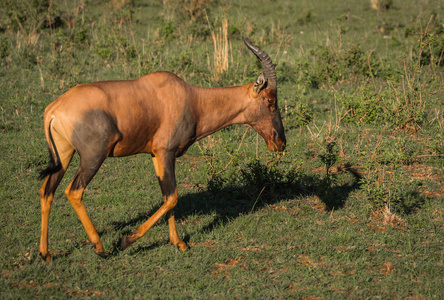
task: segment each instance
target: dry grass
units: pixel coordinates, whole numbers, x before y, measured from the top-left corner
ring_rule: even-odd
[[[406,228],[407,226],[404,220],[404,219],[397,215],[392,212],[390,206],[385,205],[384,209],[382,211],[382,221],[383,225],[397,227]]]
[[[228,20],[225,18],[222,23],[222,25],[215,33],[215,30],[211,29],[211,34],[214,47],[213,70],[213,74],[212,79],[215,81],[219,81],[221,75],[228,71],[229,65],[229,61],[233,61],[232,55],[229,54],[232,52],[231,48],[231,44],[228,39]]]

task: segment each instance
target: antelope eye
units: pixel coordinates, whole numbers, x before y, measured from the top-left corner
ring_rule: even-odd
[[[269,100],[268,98],[268,103],[270,104],[274,104],[274,100],[270,98]]]

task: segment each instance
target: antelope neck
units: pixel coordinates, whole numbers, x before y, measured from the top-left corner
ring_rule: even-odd
[[[243,113],[249,105],[249,88],[251,84],[246,85],[226,88],[204,88],[196,87],[195,91],[196,95],[195,99],[196,99],[194,110],[197,116],[197,135],[199,139],[228,126],[235,124],[245,124],[246,120]]]

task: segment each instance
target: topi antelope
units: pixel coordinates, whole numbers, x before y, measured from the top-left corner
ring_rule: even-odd
[[[87,233],[96,253],[101,256],[106,255],[100,238],[83,205],[82,196],[86,187],[107,157],[120,157],[143,153],[151,154],[163,197],[164,203],[144,224],[133,230],[133,234],[122,238],[120,249],[124,249],[143,236],[165,213],[169,224],[170,242],[182,251],[186,250],[187,246],[179,237],[176,228],[173,210],[178,200],[175,175],[175,160],[186,152],[193,143],[225,127],[234,124],[249,124],[264,138],[270,151],[283,151],[286,143],[283,125],[277,104],[277,85],[275,68],[269,56],[263,51],[244,39],[246,46],[255,54],[262,64],[263,71],[253,83],[235,87],[215,88],[204,88],[191,85],[169,72],[154,72],[135,80],[121,81],[105,81],[79,85],[69,90],[45,109],[44,120],[44,130],[50,153],[50,161],[47,168],[41,171],[40,178],[45,180],[39,191],[41,206],[41,232],[39,253],[43,260],[50,262],[51,258],[48,249],[48,220],[54,193],[62,178],[75,152],[80,155],[80,166],[72,181],[66,189],[65,194],[76,212]]]

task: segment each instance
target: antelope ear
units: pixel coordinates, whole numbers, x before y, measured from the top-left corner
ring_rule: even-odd
[[[261,73],[257,78],[254,84],[253,90],[255,94],[259,94],[260,91],[264,88],[265,88],[267,81],[263,73]]]

